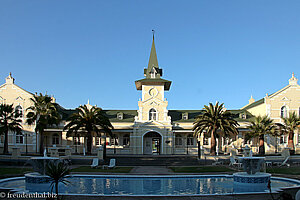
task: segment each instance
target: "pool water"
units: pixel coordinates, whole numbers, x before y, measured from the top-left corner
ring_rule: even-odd
[[[95,176],[75,175],[66,179],[72,183],[66,185],[60,184],[59,189],[60,193],[69,194],[83,194],[106,195],[186,195],[218,194],[244,193],[255,192],[265,192],[268,187],[254,187],[238,188],[234,186],[232,176],[229,175],[219,176],[153,176]],[[50,192],[50,187],[48,191],[40,191],[39,187],[28,185],[26,186],[24,177],[18,179],[0,182],[0,187],[11,188],[16,188],[24,191],[25,190],[30,193],[37,192]],[[284,187],[294,187],[300,185],[299,181],[293,180],[291,179],[271,178],[272,191]]]

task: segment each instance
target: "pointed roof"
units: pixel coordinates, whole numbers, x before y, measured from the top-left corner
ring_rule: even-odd
[[[165,80],[161,78],[162,74],[162,69],[159,68],[158,63],[155,45],[154,35],[153,33],[153,38],[150,55],[148,64],[148,68],[145,68],[144,70],[144,74],[145,78],[140,80],[135,81],[135,83],[137,90],[141,90],[142,89],[142,85],[163,85],[165,86],[164,90],[168,90],[170,89],[171,81]]]
[[[148,65],[148,71],[149,69],[151,70],[153,66],[156,68],[158,68],[158,63],[157,56],[156,52],[154,39],[154,35],[153,34],[153,39],[150,55]]]
[[[144,69],[144,76],[147,78],[160,78],[162,75],[162,69],[159,69],[157,56],[156,51],[155,45],[154,34],[153,35],[153,39],[151,49],[148,65],[147,69]],[[154,74],[156,75],[153,75]]]

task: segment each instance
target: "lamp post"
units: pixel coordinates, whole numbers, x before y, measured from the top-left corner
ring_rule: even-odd
[[[187,136],[186,143],[187,155],[189,154],[188,151],[188,138]]]
[[[25,143],[26,155],[28,154],[28,148],[27,137],[28,135],[26,131],[25,133]]]
[[[200,140],[198,138],[197,142],[198,152],[198,159],[202,158],[201,157],[201,153],[200,144]]]

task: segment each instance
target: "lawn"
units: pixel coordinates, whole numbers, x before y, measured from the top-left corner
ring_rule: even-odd
[[[291,167],[275,167],[267,168],[267,173],[276,174],[281,174],[296,175],[300,175],[300,167],[298,166],[295,166]]]
[[[236,171],[228,167],[224,166],[202,166],[200,167],[169,167],[173,172],[178,173],[198,173],[215,172],[232,172]]]
[[[92,168],[89,166],[80,166],[80,167],[72,169],[71,172],[101,172],[118,173],[128,173],[134,168],[132,167],[116,167],[112,169],[93,168]]]
[[[14,175],[18,175],[18,174],[22,175],[27,172],[30,172],[34,171],[30,168],[16,168],[10,167],[12,168],[0,168],[0,176],[13,174]]]

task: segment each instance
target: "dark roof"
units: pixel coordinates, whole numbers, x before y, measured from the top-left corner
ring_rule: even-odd
[[[75,109],[66,109],[59,105],[60,104],[55,103],[54,104],[56,108],[59,113],[60,115],[61,113],[62,120],[67,120],[71,115],[72,114],[75,112]]]
[[[103,110],[105,114],[110,120],[112,122],[134,122],[134,117],[137,116],[137,110]],[[59,104],[55,103],[55,105],[59,113],[61,114],[62,120],[67,120],[72,114],[76,112],[76,110],[74,109],[66,109],[60,106]],[[117,119],[117,114],[119,113],[123,113],[123,119],[121,120]]]
[[[264,103],[264,98],[261,99],[250,104],[243,108],[243,110],[246,110],[252,108],[256,106]]]
[[[112,122],[134,122],[135,115],[136,117],[137,115],[137,110],[103,110],[106,114],[106,115],[110,120]],[[121,120],[117,118],[117,114],[120,113],[124,114],[123,115],[123,119]]]
[[[172,122],[193,122],[197,116],[201,114],[204,111],[202,110],[169,110],[169,115],[171,116]],[[254,116],[249,112],[245,110],[227,110],[229,111],[234,115],[234,119],[239,122],[247,122],[251,120]],[[182,116],[184,113],[188,113],[188,119],[186,120],[183,119]],[[241,116],[241,114],[245,114],[246,115],[246,119],[242,119]]]
[[[171,81],[166,80],[161,78],[146,78],[139,80],[135,81],[135,83],[137,90],[142,90],[142,85],[164,85],[164,90],[169,90],[171,85]]]
[[[137,110],[102,110],[104,111],[106,116],[110,119],[111,122],[134,122],[134,118],[138,115]],[[171,118],[172,122],[194,122],[195,118],[203,112],[203,110],[169,110],[168,115],[172,117]],[[246,110],[227,110],[234,114],[234,119],[238,121],[239,122],[246,122],[250,120],[254,117],[251,113]],[[75,109],[66,109],[60,106],[59,104],[55,103],[55,105],[57,109],[61,115],[63,120],[67,120],[69,116],[75,112]],[[117,118],[117,113],[122,113],[123,115],[123,119],[121,120]],[[186,120],[182,117],[186,112],[188,115],[188,119]],[[246,119],[241,119],[241,114],[246,114]]]
[[[168,115],[171,116],[171,120],[174,122],[193,122],[197,116],[201,114],[202,112],[202,110],[169,110]],[[182,115],[185,113],[188,113],[188,119],[186,120],[182,119]]]

